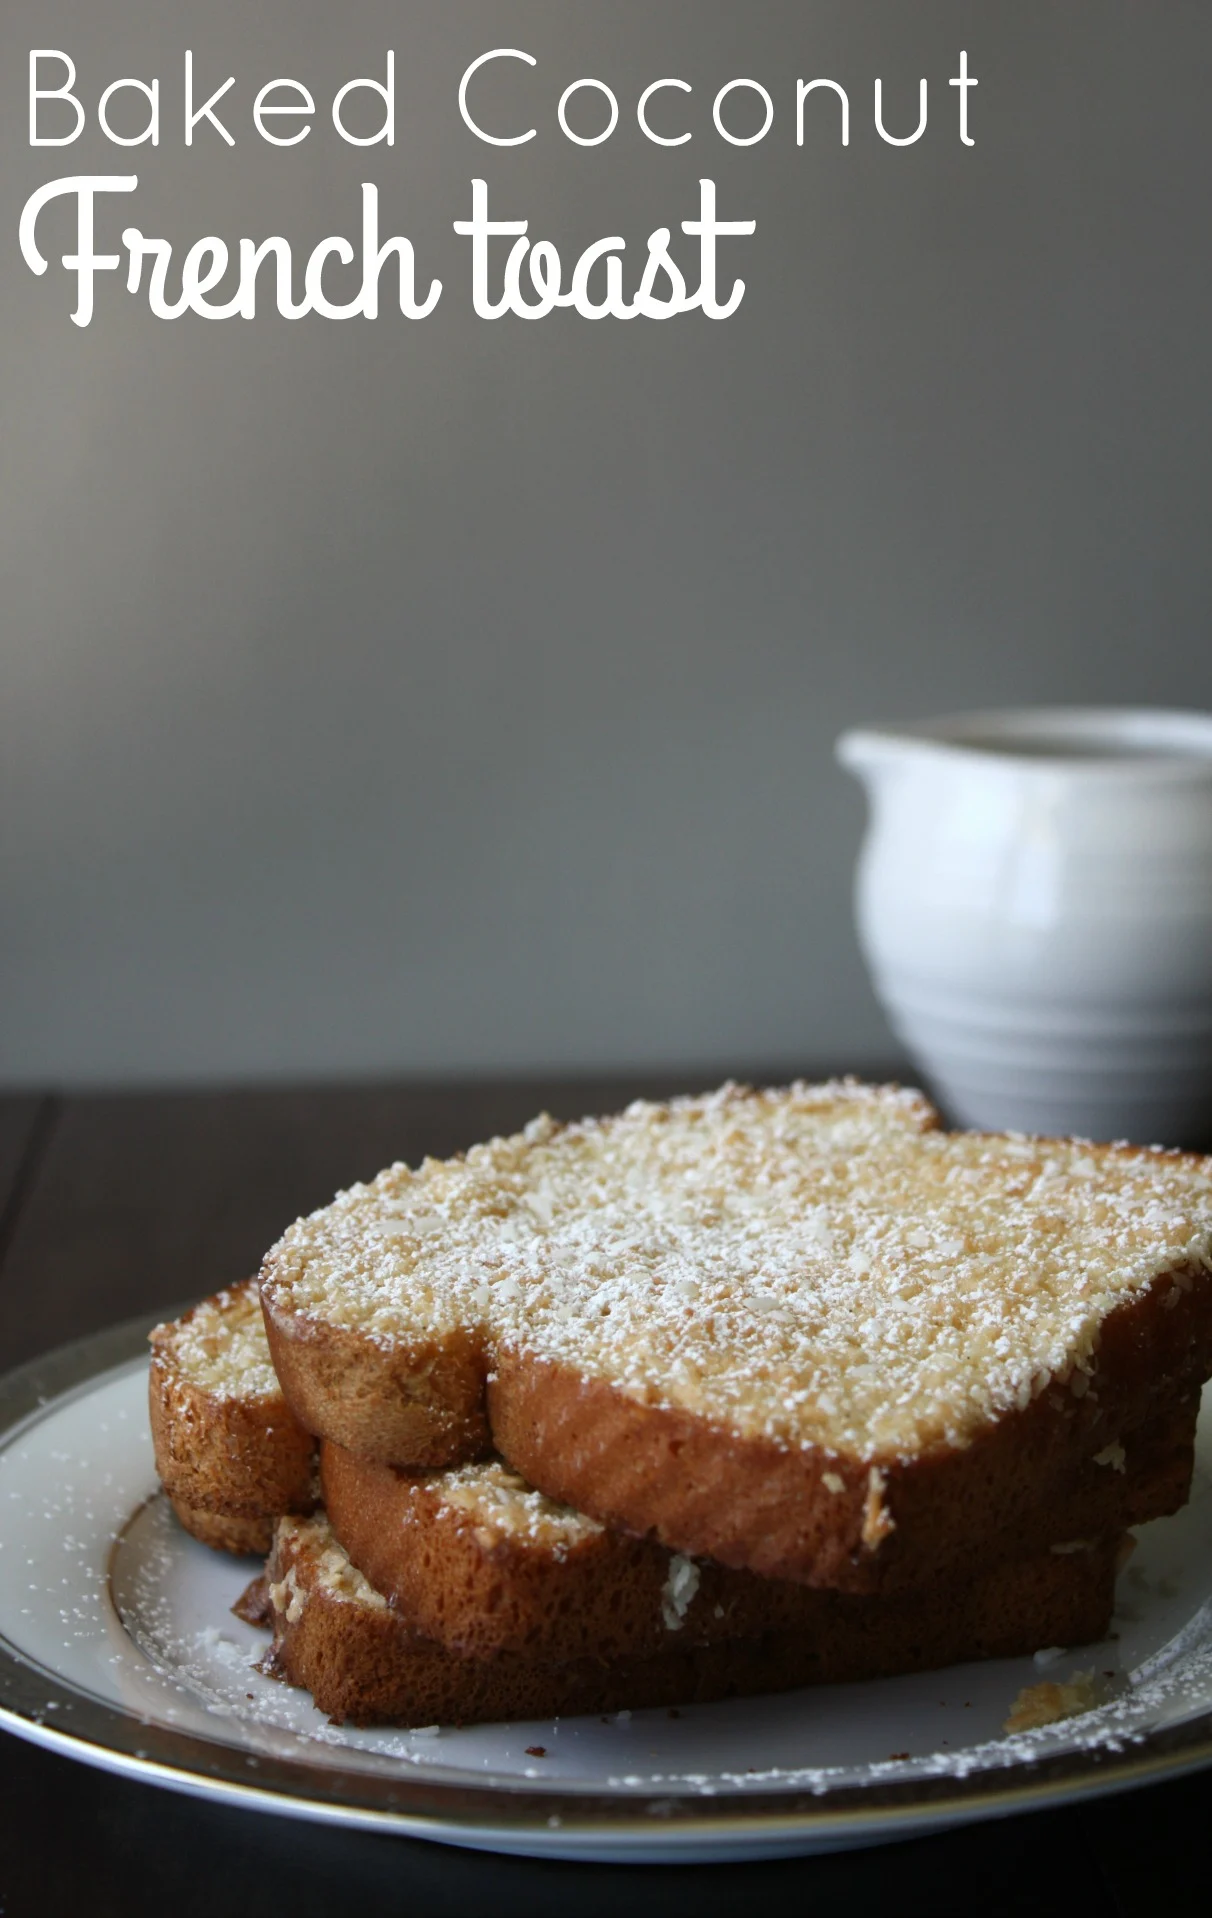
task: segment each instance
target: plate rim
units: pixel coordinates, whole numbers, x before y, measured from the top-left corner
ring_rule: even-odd
[[[573,1790],[514,1779],[477,1783],[419,1777],[409,1767],[390,1777],[358,1768],[280,1758],[146,1722],[134,1712],[96,1698],[25,1655],[10,1639],[0,1612],[0,1728],[37,1745],[138,1781],[271,1812],[458,1844],[577,1851],[594,1844],[635,1853],[737,1844],[753,1848],[798,1840],[804,1847],[857,1844],[923,1829],[1059,1806],[1212,1766],[1212,1710],[1144,1735],[1121,1748],[1091,1747],[1025,1760],[1019,1755],[977,1771],[813,1788],[722,1788],[704,1792]],[[171,1305],[78,1338],[16,1366],[0,1378],[0,1451],[62,1403],[132,1365],[144,1350],[150,1325],[178,1309]]]

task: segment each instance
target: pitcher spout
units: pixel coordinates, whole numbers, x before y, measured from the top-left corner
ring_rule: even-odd
[[[836,742],[835,751],[838,763],[861,780],[869,791],[873,790],[882,777],[901,764],[906,756],[922,743],[908,734],[889,729],[864,727],[848,729]]]

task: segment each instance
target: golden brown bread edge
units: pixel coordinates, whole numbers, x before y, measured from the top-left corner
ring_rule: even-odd
[[[742,1435],[674,1408],[640,1402],[604,1381],[589,1379],[527,1351],[500,1350],[492,1366],[469,1335],[430,1349],[391,1349],[360,1333],[287,1314],[263,1283],[262,1300],[273,1362],[287,1398],[302,1424],[356,1454],[409,1468],[446,1466],[474,1459],[492,1445],[537,1489],[620,1530],[654,1538],[673,1550],[767,1576],[858,1592],[902,1589],[1042,1543],[1035,1520],[1107,1446],[1122,1443],[1169,1405],[1189,1401],[1212,1371],[1212,1276],[1203,1266],[1185,1266],[1159,1276],[1144,1293],[1113,1310],[1103,1324],[1088,1388],[1079,1399],[1064,1385],[1051,1385],[1023,1410],[1006,1413],[963,1450],[941,1445],[916,1457],[868,1463]]]
[[[179,1499],[169,1501],[182,1527],[201,1543],[213,1550],[241,1557],[264,1557],[271,1549],[276,1523],[275,1519],[264,1514],[250,1515],[232,1515],[191,1507]]]
[[[1086,1552],[1038,1557],[938,1591],[890,1601],[814,1593],[819,1615],[814,1629],[676,1650],[608,1663],[588,1656],[557,1664],[525,1652],[504,1652],[491,1659],[466,1659],[419,1635],[398,1611],[341,1597],[319,1580],[317,1556],[306,1548],[307,1523],[280,1526],[267,1574],[275,1641],[262,1669],[310,1692],[317,1706],[338,1722],[420,1725],[550,1717],[686,1704],[927,1670],[972,1660],[1023,1655],[1043,1645],[1088,1643],[1103,1637],[1109,1624],[1120,1540],[1103,1540]]]
[[[485,1523],[475,1509],[450,1503],[442,1474],[411,1474],[354,1456],[326,1441],[320,1446],[323,1499],[331,1529],[352,1563],[421,1633],[463,1657],[487,1658],[505,1651],[534,1653],[550,1660],[592,1655],[614,1658],[648,1657],[666,1648],[812,1628],[832,1593],[703,1561],[685,1565],[682,1603],[674,1604],[671,1554],[652,1540],[603,1529],[552,1545]],[[1041,1554],[1058,1542],[1105,1537],[1176,1510],[1188,1495],[1197,1405],[1187,1402],[1129,1441],[1120,1469],[1090,1464],[990,1562]],[[846,1597],[846,1604],[880,1603],[878,1599]]]
[[[589,1656],[612,1661],[796,1627],[822,1596],[804,1587],[680,1559],[653,1542],[594,1527],[555,1545],[486,1523],[480,1511],[448,1502],[445,1473],[415,1476],[352,1455],[326,1441],[321,1445],[321,1480],[325,1510],[334,1534],[354,1566],[420,1632],[463,1658],[486,1659],[505,1652],[530,1653],[550,1664]],[[676,1604],[670,1580],[675,1567],[683,1581]]]
[[[311,1511],[317,1499],[315,1440],[296,1420],[281,1392],[258,1396],[226,1395],[203,1388],[184,1376],[172,1353],[173,1335],[201,1309],[216,1303],[208,1299],[176,1321],[157,1327],[151,1336],[152,1352],[149,1374],[149,1416],[157,1471],[181,1522],[195,1536],[213,1548],[241,1554],[268,1551],[275,1521],[281,1514]]]
[[[992,1425],[963,1450],[939,1447],[909,1461],[890,1460],[877,1471],[726,1434],[673,1409],[643,1406],[598,1381],[587,1381],[534,1357],[504,1355],[488,1391],[494,1442],[515,1469],[547,1494],[599,1518],[723,1564],[854,1592],[909,1590],[944,1573],[1036,1549],[1053,1536],[1054,1510],[1079,1481],[1112,1468],[1092,1463],[1109,1445],[1128,1445],[1161,1405],[1191,1402],[1212,1361],[1212,1335],[1190,1293],[1175,1285],[1169,1310],[1152,1295],[1118,1309],[1105,1323],[1089,1392],[1078,1401],[1061,1385]],[[843,1480],[843,1492],[831,1495],[821,1484],[826,1468]]]
[[[271,1358],[284,1393],[298,1421],[318,1437],[327,1438],[355,1454],[416,1469],[435,1469],[476,1460],[494,1449],[485,1398],[488,1370],[483,1350],[474,1335],[460,1331],[443,1338],[404,1346],[381,1343],[358,1331],[284,1312],[263,1282],[261,1299]]]

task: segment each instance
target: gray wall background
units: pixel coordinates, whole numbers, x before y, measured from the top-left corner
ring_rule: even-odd
[[[110,1082],[634,1064],[874,1062],[891,1051],[854,947],[848,894],[863,805],[830,757],[833,736],[852,720],[1028,700],[1212,704],[1207,86],[1212,28],[1206,1],[904,0],[650,0],[386,1],[220,0],[188,11],[160,0],[9,0],[0,32],[2,212],[0,1079]],[[15,246],[24,196],[58,172],[137,171],[138,202],[102,219],[189,243],[204,234],[357,235],[360,180],[379,182],[384,230],[407,232],[446,294],[427,322],[158,321],[105,275],[90,329],[72,327],[67,275],[30,276]],[[451,232],[481,174],[494,206],[572,251],[611,231],[641,250],[650,229],[694,214],[700,173],[716,179],[724,215],[756,217],[758,234],[730,251],[749,291],[727,323],[481,322],[470,311],[468,243]],[[91,125],[75,148],[30,152],[25,139],[29,47],[63,47],[75,57]],[[389,44],[400,60],[396,148],[342,147],[323,117],[337,84],[382,69]],[[92,119],[101,86],[127,73],[163,78],[168,137],[157,152],[109,147]],[[512,152],[477,144],[454,107],[458,74],[479,51],[525,47],[539,69],[500,68],[478,97],[540,136]],[[236,71],[235,149],[180,143],[181,52],[189,44],[209,85]],[[253,91],[279,73],[310,84],[322,111],[304,148],[272,152],[250,130]],[[608,145],[578,150],[554,124],[559,92],[583,73],[614,86],[623,116]],[[762,80],[778,111],[765,144],[736,151],[710,128],[710,98],[736,75]],[[693,82],[690,145],[658,150],[634,128],[637,93],[667,73]],[[855,120],[846,152],[825,102],[795,148],[794,84],[820,74],[848,86]],[[913,149],[881,145],[869,104],[879,74],[896,129],[929,77],[932,124]],[[976,77],[970,151],[959,146],[951,76],[964,46]],[[45,250],[66,251],[66,224],[46,215]]]

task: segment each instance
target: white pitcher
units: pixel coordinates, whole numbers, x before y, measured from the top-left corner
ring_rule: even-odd
[[[1212,1144],[1212,714],[1126,709],[1038,709],[970,714],[910,725],[847,731],[837,755],[866,785],[872,814],[857,874],[856,905],[860,939],[875,987],[895,1030],[956,1120],[978,1127],[1180,1144]]]

